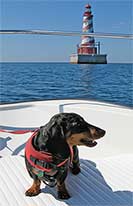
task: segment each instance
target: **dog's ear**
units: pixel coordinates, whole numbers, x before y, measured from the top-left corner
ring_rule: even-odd
[[[70,135],[71,137],[71,130],[68,128],[70,127],[69,124],[65,123],[67,122],[62,122],[60,125],[61,135],[62,133],[62,138],[66,140]]]
[[[49,126],[48,127],[47,129],[49,130],[47,130],[49,133],[50,138],[54,138],[55,140],[57,137],[58,141],[59,139],[66,140],[71,134],[70,126],[68,120],[67,122],[65,118],[63,119],[59,119],[55,120],[55,118],[53,122],[53,120],[49,122],[51,123],[47,125]]]
[[[52,124],[48,131],[48,136],[49,136],[46,147],[48,148],[48,152],[49,151],[53,154],[59,155],[62,159],[64,159],[68,158],[70,151],[70,150],[65,138],[65,131],[63,125],[56,122],[53,124]]]
[[[55,120],[49,123],[51,124],[48,124],[47,131],[49,132],[49,136],[52,138],[56,138],[56,136],[59,140],[59,138],[62,139],[66,139],[67,137],[67,133],[68,129],[67,122],[59,119],[60,120]]]
[[[50,131],[50,134],[51,138],[56,138],[57,136],[58,140],[60,138],[64,139],[65,135],[63,125],[55,123],[56,124],[52,125],[49,131]]]

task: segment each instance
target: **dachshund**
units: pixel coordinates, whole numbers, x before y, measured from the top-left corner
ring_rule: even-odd
[[[34,196],[39,194],[40,192],[41,181],[50,186],[53,187],[57,184],[58,199],[66,199],[71,198],[66,188],[65,184],[65,180],[67,176],[68,168],[75,176],[81,171],[80,166],[77,146],[83,145],[89,147],[93,147],[97,144],[96,140],[104,136],[105,132],[104,130],[92,125],[87,122],[79,115],[75,113],[60,113],[55,115],[54,115],[46,125],[42,126],[36,131],[33,134],[31,138],[27,141],[25,149],[25,158],[26,166],[30,176],[33,178],[33,184],[25,193],[26,196]]]

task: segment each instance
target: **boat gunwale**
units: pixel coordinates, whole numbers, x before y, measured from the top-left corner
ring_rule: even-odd
[[[75,98],[77,99],[73,98],[49,98],[50,99],[38,100],[40,99],[36,100],[38,99],[33,100],[29,100],[14,102],[0,102],[0,107],[11,105],[18,104],[32,103],[36,102],[34,103],[40,102],[55,101],[71,101],[71,100],[75,101],[79,101],[90,102],[90,104],[94,104],[96,106],[105,106],[118,108],[127,109],[133,110],[133,106],[127,106],[119,104],[112,103],[105,101],[98,101],[94,99],[89,99]]]

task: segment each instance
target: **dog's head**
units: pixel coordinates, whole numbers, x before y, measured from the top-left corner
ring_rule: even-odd
[[[67,143],[72,146],[75,145],[84,145],[90,147],[92,147],[96,145],[97,144],[96,140],[104,136],[105,135],[105,131],[104,130],[92,125],[88,123],[79,115],[75,113],[61,113],[52,117],[50,121],[51,129],[50,127],[51,134],[50,132],[51,137],[57,139],[57,141],[66,140]]]

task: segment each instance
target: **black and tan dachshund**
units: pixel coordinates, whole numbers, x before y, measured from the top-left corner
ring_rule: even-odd
[[[36,131],[28,141],[26,145],[25,152],[25,160],[27,169],[30,175],[33,179],[33,185],[25,192],[26,196],[34,196],[40,194],[40,190],[41,180],[45,183],[50,186],[55,186],[57,183],[58,198],[62,199],[66,199],[71,198],[66,188],[65,184],[65,180],[67,176],[68,168],[70,168],[71,172],[76,175],[80,172],[80,167],[78,154],[78,150],[77,146],[82,145],[89,147],[93,147],[97,144],[96,140],[104,136],[105,132],[104,130],[92,125],[88,123],[79,115],[75,113],[60,113],[55,115],[54,115],[46,125],[41,127]]]

